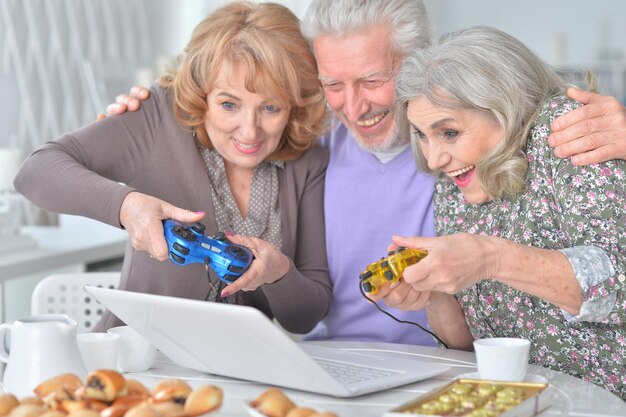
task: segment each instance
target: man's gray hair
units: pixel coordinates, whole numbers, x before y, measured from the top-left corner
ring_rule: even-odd
[[[363,31],[378,25],[387,25],[391,30],[391,39],[394,52],[404,57],[416,49],[428,46],[431,41],[431,25],[425,7],[422,0],[313,0],[306,12],[302,25],[303,32],[310,42],[317,37],[325,35],[344,35]]]
[[[406,60],[398,75],[396,87],[396,98],[400,106],[399,111],[405,112],[409,101],[423,96],[436,105],[448,108],[470,110],[496,121],[502,128],[504,137],[493,150],[482,157],[477,166],[485,192],[492,198],[498,198],[505,194],[514,195],[524,190],[527,161],[524,152],[528,133],[533,122],[544,101],[555,94],[565,94],[567,84],[545,63],[519,40],[497,29],[481,26],[462,30],[443,36],[438,46],[425,49],[416,49]],[[414,150],[423,168],[425,161],[413,137]]]

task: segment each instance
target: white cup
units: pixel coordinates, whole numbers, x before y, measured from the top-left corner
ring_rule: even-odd
[[[473,341],[478,369],[478,373],[481,379],[504,381],[523,381],[527,372],[530,344],[529,340],[518,338],[487,338]]]
[[[120,336],[120,346],[117,364],[117,367],[120,372],[141,372],[149,369],[155,362],[157,354],[157,349],[143,336],[129,326],[120,326],[108,329],[108,333],[115,334]]]
[[[119,335],[106,333],[80,333],[76,335],[78,347],[84,364],[88,372],[91,372],[98,369],[116,369],[119,352]]]

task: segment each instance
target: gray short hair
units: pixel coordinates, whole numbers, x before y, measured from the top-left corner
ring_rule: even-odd
[[[495,28],[480,26],[462,30],[443,36],[438,46],[425,49],[416,49],[406,60],[397,78],[396,97],[402,112],[406,112],[408,101],[423,96],[436,105],[459,109],[468,109],[495,120],[504,129],[504,139],[477,163],[477,170],[480,174],[483,189],[492,198],[516,194],[525,190],[525,178],[528,166],[524,152],[527,138],[531,125],[544,101],[555,94],[565,94],[567,85],[549,66],[517,39]],[[422,168],[426,169],[425,160],[414,137],[412,139],[415,154]]]
[[[431,25],[424,5],[422,0],[313,0],[307,10],[302,25],[303,32],[310,42],[317,37],[325,35],[344,35],[362,31],[380,24],[389,25],[394,52],[404,57],[416,49],[428,46],[431,41]]]

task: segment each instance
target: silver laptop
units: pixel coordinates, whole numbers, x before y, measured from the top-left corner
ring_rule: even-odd
[[[251,307],[223,304],[88,286],[86,290],[118,317],[143,335],[165,355],[175,363],[181,366],[208,373],[289,388],[341,397],[350,397],[383,390],[432,377],[448,370],[450,366],[404,358],[382,357],[372,354],[352,352],[304,343],[296,343],[260,311]]]

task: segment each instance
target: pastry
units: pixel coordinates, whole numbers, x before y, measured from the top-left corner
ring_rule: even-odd
[[[153,403],[172,401],[180,404],[184,404],[186,399],[192,391],[192,388],[184,381],[176,379],[165,379],[158,382],[152,392],[152,401]]]
[[[222,404],[223,394],[221,388],[211,385],[206,385],[192,391],[187,398],[184,404],[184,413],[188,416],[195,416],[213,411],[219,408]]]
[[[59,401],[59,407],[53,409],[62,411],[68,414],[80,410],[85,409],[89,409],[89,405],[88,401],[84,400],[78,400],[68,399],[70,400]]]
[[[85,397],[92,399],[106,401],[113,401],[116,397],[126,395],[127,391],[125,378],[121,374],[115,371],[111,370],[100,369],[92,372],[87,376],[85,387]]]
[[[129,409],[125,415],[125,417],[161,417],[149,404],[145,403],[140,404],[135,406]]]
[[[127,395],[123,396],[119,396],[112,402],[111,406],[125,406],[129,408],[139,404],[146,400],[144,397],[136,395]]]
[[[181,417],[185,416],[184,408],[183,405],[175,402],[161,402],[159,403],[155,403],[150,406],[161,416],[164,417]]]
[[[10,394],[2,394],[0,397],[0,416],[4,416],[8,414],[11,410],[19,404],[18,399],[14,395]]]
[[[44,406],[44,404],[43,400],[37,397],[30,396],[28,397],[24,397],[19,400],[21,405],[22,404],[31,404],[40,406]]]
[[[249,404],[263,414],[269,417],[285,417],[288,411],[295,408],[295,404],[279,389],[274,387],[270,387]]]
[[[91,409],[81,409],[72,412],[67,415],[67,417],[100,417],[100,413],[98,411]]]
[[[8,416],[11,417],[38,417],[46,411],[42,405],[37,405],[29,403],[21,404],[17,406],[12,409]]]
[[[145,399],[149,398],[151,394],[147,387],[137,380],[133,379],[126,379],[127,392],[128,396],[136,396],[141,397]]]
[[[38,417],[66,417],[66,415],[64,412],[53,410],[48,410],[43,414]]]
[[[316,410],[310,408],[302,407],[295,407],[297,408],[293,408],[288,412],[287,413],[285,417],[310,417],[317,414]]]
[[[74,374],[66,373],[67,374],[62,374],[42,382],[38,386],[34,388],[34,392],[39,398],[43,398],[53,392],[64,390],[70,393],[74,393],[78,388],[83,386],[83,384],[79,377]]]

